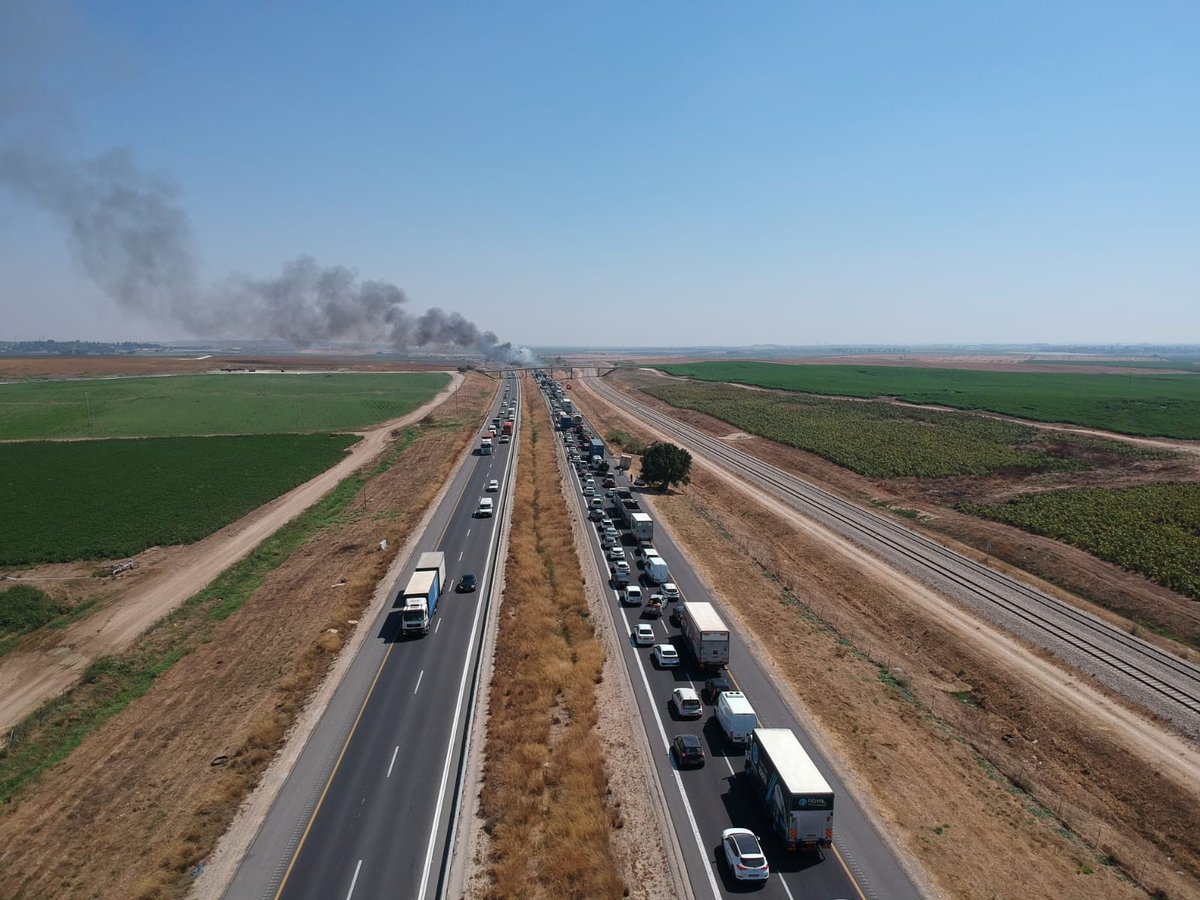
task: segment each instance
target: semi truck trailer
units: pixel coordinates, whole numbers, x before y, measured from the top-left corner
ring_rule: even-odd
[[[442,552],[422,553],[418,560],[417,569],[410,578],[401,596],[401,630],[404,635],[427,634],[441,594],[444,588],[445,576],[445,558]]]
[[[767,813],[777,837],[789,850],[826,848],[832,844],[834,793],[792,731],[786,728],[756,728],[752,732],[746,758],[745,769],[752,788]]]

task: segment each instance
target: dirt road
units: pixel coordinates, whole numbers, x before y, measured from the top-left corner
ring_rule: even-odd
[[[459,389],[464,377],[454,372],[447,388],[426,404],[405,416],[358,433],[364,436],[337,465],[206,538],[186,548],[162,573],[133,587],[126,596],[99,613],[65,628],[57,645],[47,650],[12,653],[0,660],[0,731],[5,731],[47,699],[67,689],[93,660],[130,645],[144,630],[210,583],[217,575],[250,553],[260,542],[320,500],[341,481],[383,452],[394,429],[416,423]]]

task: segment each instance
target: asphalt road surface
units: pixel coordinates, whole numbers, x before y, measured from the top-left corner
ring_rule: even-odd
[[[662,619],[643,617],[642,609],[622,606],[616,588],[610,591],[609,607],[618,633],[627,636],[622,649],[631,676],[641,718],[652,748],[657,751],[656,763],[693,891],[697,898],[725,897],[742,891],[720,859],[721,830],[735,826],[750,828],[761,837],[773,873],[759,894],[763,898],[877,900],[905,900],[921,896],[872,824],[868,821],[828,761],[816,751],[806,733],[806,724],[794,718],[767,674],[733,629],[730,634],[730,662],[726,675],[747,695],[763,727],[787,727],[793,730],[834,791],[834,846],[822,853],[786,851],[771,835],[771,828],[744,774],[744,753],[725,746],[713,707],[706,703],[702,719],[679,719],[668,704],[673,688],[689,685],[701,690],[706,676],[693,666],[678,629],[667,621],[671,603],[665,605]],[[654,540],[685,600],[713,602],[719,612],[722,608],[662,529],[656,529]],[[629,634],[639,622],[652,624],[657,641],[674,643],[684,663],[677,668],[658,669],[651,659],[651,647],[636,647]],[[668,751],[671,738],[683,732],[701,736],[707,757],[704,768],[679,771]],[[606,576],[610,569],[595,526],[589,523],[594,562]],[[633,576],[642,576],[633,559],[634,540],[622,529],[622,539]],[[625,476],[617,475],[618,487],[630,487]],[[642,577],[643,592],[648,594],[655,589]],[[588,498],[577,495],[585,517]],[[612,499],[605,497],[606,512],[611,512]]]
[[[477,455],[478,440],[393,589],[388,603],[335,694],[225,893],[227,898],[425,898],[437,895],[447,860],[447,836],[452,823],[464,733],[469,714],[479,645],[486,619],[485,598],[492,587],[499,531],[511,493],[508,480],[517,440],[496,445],[492,456]],[[396,596],[407,582],[420,551],[445,551],[448,578],[427,637],[400,638]],[[477,574],[480,586],[474,593],[456,593],[457,580],[467,572]],[[492,497],[498,508],[492,518],[475,517],[480,497]],[[517,378],[503,382],[514,399],[518,397]],[[485,485],[494,478],[501,483],[499,492],[488,492]]]

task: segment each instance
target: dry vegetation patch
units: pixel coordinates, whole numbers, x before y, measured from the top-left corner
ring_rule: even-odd
[[[534,386],[526,380],[525,426],[519,435],[522,460],[515,489],[511,533],[490,693],[483,786],[479,805],[490,848],[484,895],[499,898],[577,897],[582,898],[622,897],[626,890],[609,836],[622,826],[621,810],[611,799],[603,745],[597,733],[596,686],[602,676],[604,653],[591,617],[557,469],[553,433]]]
[[[459,456],[472,441],[495,383],[469,375],[457,401],[440,406],[367,473],[343,483],[341,501],[317,506],[320,528],[285,558],[239,606],[211,590],[150,631],[129,652],[98,661],[83,684],[54,705],[52,717],[37,712],[28,721],[32,733],[89,715],[95,705],[122,700],[113,694],[124,673],[137,671],[143,694],[87,734],[65,760],[22,789],[0,814],[0,897],[179,897],[283,742],[287,730],[366,607],[378,581]],[[392,551],[377,550],[384,537]]]
[[[900,591],[838,556],[782,518],[749,503],[722,479],[698,468],[689,487],[652,501],[699,569],[798,700],[843,763],[866,788],[888,829],[949,896],[1025,899],[1029,896],[1134,897],[1153,890],[1170,897],[1194,896],[1200,887],[1200,811],[1190,790],[1153,770],[1129,747],[1046,695],[1039,685],[1018,677],[988,656],[963,643],[937,619],[907,604]],[[636,427],[584,393],[586,412],[602,425],[638,433]],[[761,590],[720,591],[728,584],[761,586]]]

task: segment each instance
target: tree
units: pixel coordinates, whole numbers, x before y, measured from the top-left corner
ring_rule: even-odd
[[[641,477],[649,484],[661,487],[669,487],[679,484],[689,484],[692,455],[686,450],[672,443],[655,442],[646,449],[641,458]]]

